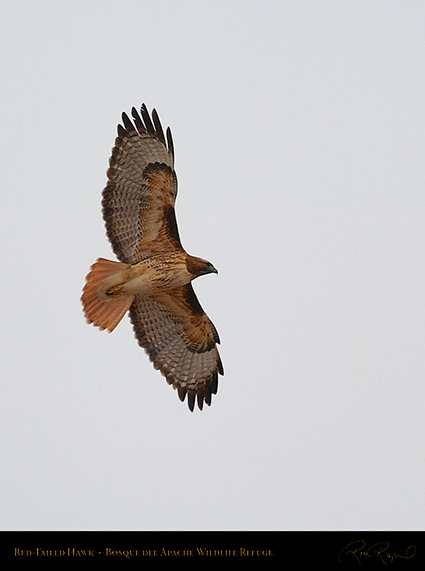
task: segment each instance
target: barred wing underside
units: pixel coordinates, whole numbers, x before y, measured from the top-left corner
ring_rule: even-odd
[[[152,121],[144,104],[140,116],[133,107],[132,113],[134,124],[124,112],[123,125],[118,125],[118,133],[110,160],[110,167],[107,172],[108,181],[103,193],[102,205],[107,234],[116,255],[122,262],[134,264],[140,261],[146,253],[163,253],[181,248],[174,208],[177,191],[177,179],[174,169],[174,152],[171,131],[167,128],[167,143],[156,110],[152,111]]]
[[[223,368],[216,344],[220,341],[214,326],[202,309],[190,284],[186,286],[150,297],[136,295],[130,310],[130,316],[139,345],[145,349],[156,369],[159,369],[169,383],[177,390],[179,397],[183,402],[187,393],[189,407],[192,411],[196,400],[201,411],[204,402],[210,406],[212,395],[217,392],[219,374],[224,375]]]

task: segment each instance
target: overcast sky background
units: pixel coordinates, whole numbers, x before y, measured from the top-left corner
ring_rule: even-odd
[[[9,530],[274,530],[423,529],[425,454],[424,409],[425,353],[425,4],[421,1],[269,1],[31,1],[3,2],[1,30],[1,225],[2,229],[1,330],[1,528]],[[136,344],[128,317],[110,335],[85,324],[79,300],[89,266],[100,256],[115,259],[105,234],[99,201],[121,112],[144,102],[158,111],[164,126],[172,126],[179,186],[176,211],[183,245],[189,253],[210,259],[220,272],[195,281],[196,294],[220,333],[225,373],[211,407],[190,412]]]

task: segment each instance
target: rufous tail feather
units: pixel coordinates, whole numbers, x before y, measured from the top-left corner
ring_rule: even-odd
[[[121,292],[120,284],[122,284],[125,279],[124,275],[129,266],[125,263],[117,262],[100,258],[90,267],[90,272],[87,276],[81,299],[82,304],[87,323],[92,323],[102,330],[106,329],[110,332],[113,331],[130,307],[134,299],[134,295]]]

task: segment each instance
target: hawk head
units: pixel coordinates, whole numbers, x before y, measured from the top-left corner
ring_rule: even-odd
[[[188,256],[186,263],[188,272],[195,276],[191,279],[194,279],[202,275],[212,273],[218,273],[217,269],[213,265],[213,264],[208,261],[204,259],[192,256]]]

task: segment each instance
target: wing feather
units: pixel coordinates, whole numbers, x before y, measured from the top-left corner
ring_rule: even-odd
[[[218,375],[224,375],[223,368],[217,347],[219,340],[216,329],[199,304],[191,284],[162,293],[151,297],[136,295],[130,310],[130,317],[139,345],[145,349],[156,369],[159,369],[169,383],[176,389],[181,400],[187,396],[189,408],[193,411],[195,400],[201,410],[204,403],[210,406],[212,394],[216,394],[218,387]]]
[[[162,142],[165,147],[166,145],[166,141],[164,135],[164,134],[160,120],[157,112],[154,108],[152,111],[152,117],[155,129],[155,132],[158,139]]]
[[[145,105],[142,105],[140,115],[132,108],[133,122],[126,113],[122,113],[122,124],[118,125],[118,136],[111,154],[107,185],[103,191],[102,206],[107,235],[118,258],[125,263],[134,264],[140,261],[147,253],[167,252],[182,248],[178,232],[174,209],[177,192],[177,179],[174,169],[174,150],[171,133],[168,127],[165,137],[157,111],[152,110],[152,120]]]
[[[147,132],[154,135],[155,133],[155,129],[148,111],[146,105],[142,104],[141,108],[141,112],[142,118],[146,127]]]
[[[140,117],[136,109],[133,106],[131,113],[132,111],[132,116],[136,127],[139,133],[139,134],[143,134],[147,132]]]

